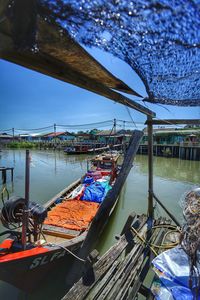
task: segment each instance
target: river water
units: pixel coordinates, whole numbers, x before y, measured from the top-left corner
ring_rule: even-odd
[[[44,203],[72,182],[81,176],[86,172],[88,156],[84,155],[80,155],[68,156],[62,152],[52,151],[45,151],[31,150],[31,171],[30,200]],[[181,160],[173,158],[154,157],[154,191],[157,196],[180,221],[182,221],[182,210],[180,204],[182,198],[185,192],[196,186],[200,185],[200,162]],[[137,155],[125,184],[121,192],[119,201],[115,210],[110,219],[102,237],[97,247],[101,254],[107,250],[115,241],[115,235],[119,234],[129,214],[133,211],[140,213],[145,213],[147,209],[147,190],[148,178],[147,174],[148,170],[147,156]],[[0,299],[15,300],[20,300],[24,299],[37,300],[43,299],[54,300],[60,299],[65,293],[65,281],[63,276],[66,266],[63,266],[63,270],[60,270],[56,277],[50,274],[37,291],[31,294],[27,294],[6,283],[0,281]],[[12,184],[9,174],[7,177],[7,186],[9,193],[24,197],[25,150],[3,150],[0,153],[0,166],[10,167],[14,167],[14,180]],[[160,207],[156,206],[155,215],[165,215]],[[0,225],[1,230],[4,228]]]

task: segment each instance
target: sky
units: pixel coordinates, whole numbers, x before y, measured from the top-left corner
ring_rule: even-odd
[[[54,124],[85,124],[99,122],[114,119],[114,118],[122,120],[138,122],[145,122],[146,117],[142,114],[126,107],[113,101],[88,91],[30,70],[0,59],[0,132],[7,129],[13,128],[24,129],[45,127]],[[92,48],[93,49],[86,48],[87,51],[116,76],[127,84],[144,97],[147,96],[145,88],[142,82],[135,72],[125,63],[119,59],[98,49]],[[170,118],[168,119],[179,118],[200,118],[200,107],[189,108],[159,105],[146,103],[147,107],[154,111],[159,119]],[[135,96],[127,96],[131,99],[136,100]],[[138,129],[143,125],[137,124]]]

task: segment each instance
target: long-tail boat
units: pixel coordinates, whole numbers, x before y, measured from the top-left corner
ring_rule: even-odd
[[[131,167],[130,161],[136,153],[142,134],[139,130],[135,132],[130,143],[131,149],[128,150],[121,168],[118,164],[119,154],[114,152],[98,155],[91,160],[92,165],[86,174],[66,188],[50,200],[43,206],[34,202],[29,201],[29,186],[28,182],[29,174],[29,169],[28,165],[29,157],[29,153],[27,149],[25,198],[12,197],[4,202],[0,217],[3,225],[8,229],[0,234],[6,237],[0,245],[0,280],[10,283],[23,290],[32,291],[51,269],[65,262],[67,270],[67,260],[72,259],[82,259],[77,257],[76,253],[87,239],[92,223],[96,221],[99,229],[98,235],[93,237],[96,242],[117,202],[121,188]]]
[[[91,145],[85,144],[76,144],[78,145],[69,146],[64,149],[64,151],[65,153],[70,155],[70,154],[74,155],[75,154],[91,154],[105,152],[103,151],[109,150],[109,145],[102,147],[96,147],[98,146],[92,147]]]

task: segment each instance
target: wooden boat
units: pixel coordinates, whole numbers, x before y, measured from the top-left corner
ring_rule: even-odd
[[[88,154],[99,153],[103,152],[107,150],[109,150],[109,146],[99,147],[98,148],[96,144],[95,147],[91,147],[91,145],[85,144],[79,144],[77,145],[69,146],[64,149],[64,152],[70,155],[70,154],[74,155],[75,154]]]
[[[115,182],[119,172],[118,164],[119,154],[117,153],[99,155],[92,160],[92,167],[82,178],[77,180],[54,197],[43,206],[32,202],[29,203],[29,223],[26,235],[26,243],[23,250],[22,234],[20,230],[7,230],[0,235],[10,234],[9,238],[6,238],[0,245],[0,279],[8,282],[16,286],[21,289],[30,290],[58,263],[62,263],[69,256],[73,255],[71,251],[75,252],[83,242],[86,236],[90,224],[97,213],[103,198],[99,200],[95,194],[91,195],[96,199],[82,200],[79,192],[84,188],[87,189],[93,185],[93,193],[96,185],[101,187],[101,181],[104,181],[111,188]],[[23,216],[21,212],[24,204],[24,199],[20,198],[12,198],[6,201],[1,213],[2,224],[9,228],[13,225],[15,226],[22,221]]]

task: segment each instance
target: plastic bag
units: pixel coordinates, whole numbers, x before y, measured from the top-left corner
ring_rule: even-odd
[[[159,277],[162,283],[172,294],[174,299],[183,300],[189,300],[193,299],[193,294],[189,286],[189,279],[190,273],[188,256],[183,249],[182,249],[180,245],[172,249],[166,251],[157,256],[152,262],[156,270],[158,270],[157,275],[159,274]],[[164,300],[166,298],[159,298]],[[200,271],[199,265],[198,270]],[[199,297],[200,300],[200,294]]]

